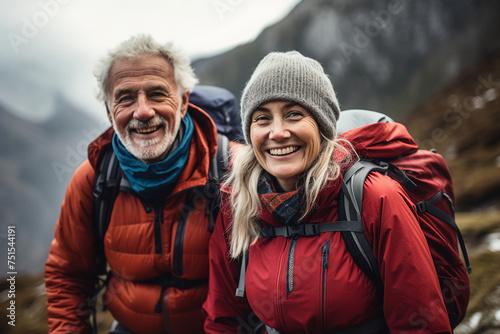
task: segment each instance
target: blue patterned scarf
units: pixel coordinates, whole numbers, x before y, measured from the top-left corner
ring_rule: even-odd
[[[194,126],[190,116],[187,114],[182,120],[181,126],[184,127],[184,131],[179,131],[175,141],[180,141],[179,146],[162,161],[149,164],[140,161],[128,151],[115,133],[113,137],[112,145],[119,162],[121,168],[125,176],[130,183],[133,190],[153,204],[159,204],[170,192],[173,188],[181,174],[186,164],[189,157],[191,140]]]

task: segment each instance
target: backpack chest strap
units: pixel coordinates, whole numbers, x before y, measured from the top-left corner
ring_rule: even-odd
[[[363,232],[362,221],[336,221],[334,222],[306,224],[301,224],[297,226],[291,226],[269,227],[261,228],[261,237],[266,238],[273,238],[279,236],[289,238],[297,236],[302,237],[307,237],[316,236],[322,233],[329,232],[341,232],[346,231],[359,232]]]

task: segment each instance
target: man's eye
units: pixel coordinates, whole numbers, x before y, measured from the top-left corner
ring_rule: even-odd
[[[118,101],[118,103],[121,103],[130,101],[132,98],[131,96],[127,95],[120,97]]]
[[[162,97],[166,96],[166,94],[162,92],[155,92],[151,93],[151,96],[154,97]]]

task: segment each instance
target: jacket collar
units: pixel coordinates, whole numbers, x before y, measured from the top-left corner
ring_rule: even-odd
[[[193,139],[192,139],[188,161],[172,193],[178,192],[193,187],[205,185],[208,179],[208,174],[210,159],[215,153],[217,149],[217,130],[210,116],[200,108],[190,103],[188,110],[193,121],[194,125]],[[88,145],[88,158],[91,164],[95,169],[99,160],[105,149],[111,145],[114,129],[110,127],[92,142]]]
[[[327,185],[321,191],[316,201],[317,209],[311,211],[304,219],[304,223],[319,223],[331,221],[332,218],[337,210],[337,200],[341,187],[341,185],[343,178],[341,174],[337,179],[329,181]],[[283,226],[282,222],[273,217],[271,213],[262,206],[261,214],[259,218],[263,226],[269,225],[276,226]]]

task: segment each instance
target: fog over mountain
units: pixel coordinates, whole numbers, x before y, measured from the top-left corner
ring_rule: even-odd
[[[16,225],[16,245],[17,259],[16,268],[18,272],[42,270],[45,262],[66,187],[74,171],[86,158],[86,148],[91,139],[97,136],[106,125],[98,123],[70,105],[63,99],[55,96],[53,116],[42,122],[32,122],[16,116],[14,110],[9,110],[0,104],[0,223],[2,230],[0,236],[0,250],[5,255],[7,246],[4,237],[8,226]],[[3,257],[2,262],[6,265],[7,257]]]

